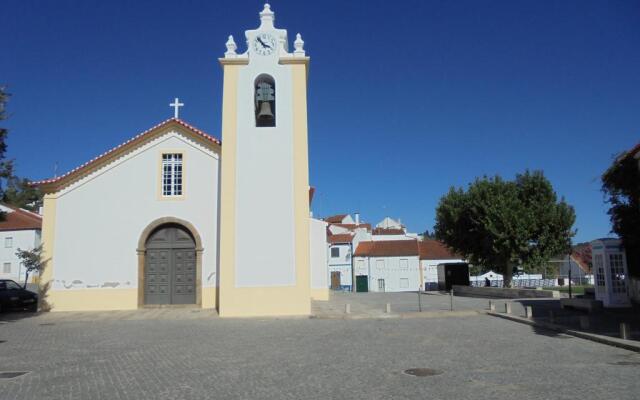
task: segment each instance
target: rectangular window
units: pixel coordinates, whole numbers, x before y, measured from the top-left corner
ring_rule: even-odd
[[[625,293],[626,291],[625,279],[623,259],[621,253],[616,254],[609,254],[609,264],[611,273],[612,293]]]
[[[5,248],[12,248],[13,244],[13,238],[11,237],[6,237],[5,240]]]
[[[385,283],[384,279],[378,279],[378,287],[379,291],[384,292],[385,290]]]
[[[162,154],[162,192],[163,196],[181,196],[183,193],[183,157],[181,153]]]
[[[331,250],[331,257],[334,258],[338,258],[340,255],[340,249],[337,247],[332,247]]]
[[[408,288],[409,286],[409,282],[408,278],[401,278],[400,281],[400,288]]]
[[[3,273],[8,274],[12,273],[11,272],[11,263],[9,262],[7,262],[3,264]]]
[[[408,268],[408,259],[400,259],[400,269],[403,270],[407,270]]]

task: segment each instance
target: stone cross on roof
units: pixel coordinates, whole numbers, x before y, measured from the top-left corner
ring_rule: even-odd
[[[184,103],[180,103],[178,98],[177,97],[174,99],[174,103],[170,103],[169,105],[174,108],[174,118],[179,118],[179,107],[185,106],[184,105]]]

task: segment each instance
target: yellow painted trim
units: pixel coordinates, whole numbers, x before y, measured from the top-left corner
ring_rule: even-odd
[[[242,58],[220,58],[218,59],[219,63],[223,66],[223,70],[225,66],[242,65],[248,65],[249,61],[249,57],[246,57]]]
[[[48,301],[52,311],[94,311],[117,310],[133,310],[138,308],[138,291],[135,287],[131,289],[86,289],[64,290],[54,290],[49,292]]]
[[[226,64],[221,62],[223,69],[222,128],[222,138],[224,145],[221,154],[220,215],[219,246],[219,288],[217,305],[220,313],[227,305],[233,303],[232,292],[235,287],[235,222],[236,173],[237,123],[237,100],[240,65],[232,63]]]
[[[202,291],[201,306],[203,308],[217,308],[217,287],[202,287]]]
[[[156,181],[158,185],[157,190],[157,200],[162,201],[180,201],[186,199],[187,181],[187,154],[184,149],[162,148],[158,150],[158,177]],[[163,195],[163,172],[162,159],[164,154],[182,154],[182,195],[176,196],[167,196]]]
[[[57,197],[53,194],[45,194],[43,200],[43,215],[41,237],[41,241],[43,248],[42,255],[44,262],[44,268],[39,277],[40,299],[42,309],[50,310],[48,294],[48,290],[51,286],[53,281],[55,234],[56,212],[56,203]]]
[[[320,301],[328,301],[329,299],[329,289],[327,288],[316,289],[312,288],[311,291],[311,297],[313,300]]]

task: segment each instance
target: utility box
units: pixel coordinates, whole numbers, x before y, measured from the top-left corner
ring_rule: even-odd
[[[620,239],[606,238],[591,241],[593,269],[595,280],[595,298],[603,303],[604,307],[627,307],[631,306],[628,290],[629,285],[628,266],[627,268],[626,254]]]
[[[469,263],[444,263],[437,266],[438,276],[438,290],[445,291],[450,291],[452,286],[455,285],[470,286],[469,273]]]

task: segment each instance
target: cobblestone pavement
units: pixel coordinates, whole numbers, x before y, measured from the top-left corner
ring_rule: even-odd
[[[184,309],[155,318],[116,319],[97,312],[94,321],[53,314],[20,318],[19,314],[0,322],[0,371],[29,371],[26,375],[10,379],[0,379],[0,399],[325,399],[332,398],[365,399],[415,398],[446,399],[636,399],[640,388],[640,355],[568,336],[533,330],[528,326],[483,315],[463,318],[338,320],[306,319],[222,319]],[[418,377],[402,374],[407,368],[433,368],[444,372],[438,376]]]

